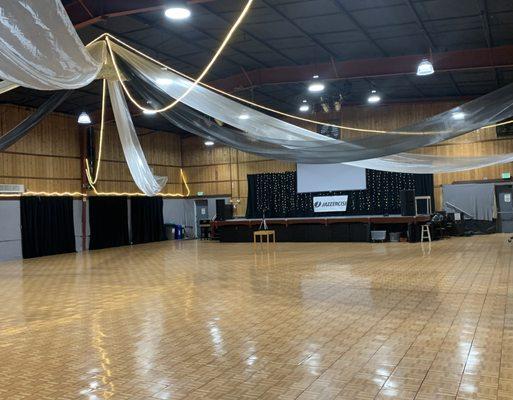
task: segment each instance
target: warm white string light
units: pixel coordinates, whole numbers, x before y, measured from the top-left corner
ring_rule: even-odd
[[[197,83],[204,87],[251,106],[292,119],[313,124],[327,126],[352,131],[370,133],[395,134],[409,135],[430,134],[438,134],[441,132],[415,132],[401,131],[381,130],[361,128],[324,122],[287,113],[237,96],[202,82]],[[94,40],[96,41],[104,37],[107,39],[112,39],[137,54],[153,62],[163,68],[192,81],[193,78],[153,58],[131,46],[116,37],[109,34],[104,34]],[[510,120],[484,126],[478,129],[491,128],[504,125],[513,124],[513,119]],[[125,85],[121,85],[130,99],[129,92]],[[121,73],[117,68],[115,63],[114,67],[119,77]]]
[[[179,103],[197,86],[208,73],[227,45],[238,27],[242,22],[249,11],[254,0],[249,0],[236,21],[233,25],[210,61],[200,74],[183,94],[176,99],[171,103],[164,107],[159,109],[153,109],[142,106],[131,94],[128,90],[122,77],[116,62],[116,60],[110,44],[109,37],[111,36],[106,36],[107,46],[113,62],[117,76],[125,92],[132,102],[135,105],[144,112],[158,113],[168,111]]]
[[[96,177],[92,178],[90,169],[89,160],[85,157],[85,163],[86,175],[90,185],[93,186],[98,180],[101,163],[102,151],[103,146],[104,126],[105,113],[106,93],[107,92],[106,85],[106,80],[103,78],[102,95],[101,117],[100,128],[99,143],[98,158],[95,169],[95,176]]]

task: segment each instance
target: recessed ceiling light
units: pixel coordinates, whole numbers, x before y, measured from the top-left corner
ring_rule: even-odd
[[[305,99],[302,100],[303,103],[307,103],[307,100]]]
[[[432,64],[429,60],[425,59],[423,59],[418,65],[416,74],[419,76],[425,76],[430,75],[434,73],[434,68]]]
[[[214,144],[214,142],[210,140],[208,140],[204,142],[205,146],[213,146]]]
[[[324,84],[319,82],[314,82],[316,83],[311,83],[308,88],[308,91],[314,93],[321,92],[325,89],[325,85]]]
[[[155,115],[157,112],[153,110],[143,110],[143,114],[148,115]]]
[[[381,97],[377,92],[376,90],[372,90],[370,96],[369,94],[368,100],[367,98],[368,103],[374,104],[379,102],[381,101]]]
[[[465,118],[466,114],[463,112],[455,112],[452,114],[452,118],[456,120],[463,120]]]
[[[91,124],[91,120],[89,115],[84,111],[79,115],[77,123],[85,125],[87,124]]]
[[[319,75],[313,75],[313,79],[318,79],[319,77]]]
[[[299,111],[301,112],[305,112],[309,111],[310,108],[308,104],[303,104],[299,107]]]
[[[242,114],[237,117],[241,120],[247,120],[251,117],[247,114]]]
[[[165,10],[165,16],[173,20],[183,20],[189,18],[191,15],[191,11],[186,7],[181,5],[177,5],[169,8]]]

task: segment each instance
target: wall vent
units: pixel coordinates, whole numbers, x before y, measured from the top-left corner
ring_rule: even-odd
[[[24,193],[25,191],[25,187],[24,185],[16,184],[0,184],[0,193],[5,194],[17,194]]]

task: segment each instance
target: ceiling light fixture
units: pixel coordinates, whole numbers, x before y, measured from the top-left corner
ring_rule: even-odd
[[[303,104],[299,107],[299,111],[302,112],[308,112],[310,110],[310,106],[307,104]]]
[[[241,120],[247,120],[251,117],[247,114],[242,114],[237,117]]]
[[[158,112],[151,110],[143,110],[143,114],[148,115],[154,115]]]
[[[381,97],[377,92],[376,90],[371,90],[371,94],[369,95],[368,100],[367,98],[368,103],[374,104],[379,102],[381,101]]]
[[[214,144],[214,142],[210,140],[208,140],[204,142],[205,146],[213,146]]]
[[[80,124],[84,125],[91,124],[91,120],[89,115],[84,111],[79,115],[77,122]]]
[[[430,75],[434,73],[434,68],[432,63],[427,59],[423,59],[418,65],[416,75],[419,76],[425,76]]]
[[[308,90],[309,92],[316,93],[321,92],[325,89],[325,85],[323,83],[319,82],[314,82],[309,85]]]
[[[191,16],[191,12],[189,8],[187,7],[185,2],[174,2],[170,7],[165,10],[165,16],[173,20],[183,20],[187,19]]]

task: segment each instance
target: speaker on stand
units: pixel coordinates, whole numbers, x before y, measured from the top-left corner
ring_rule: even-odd
[[[216,202],[216,220],[218,221],[222,221],[226,219],[225,216],[225,200],[223,199],[217,199]]]

